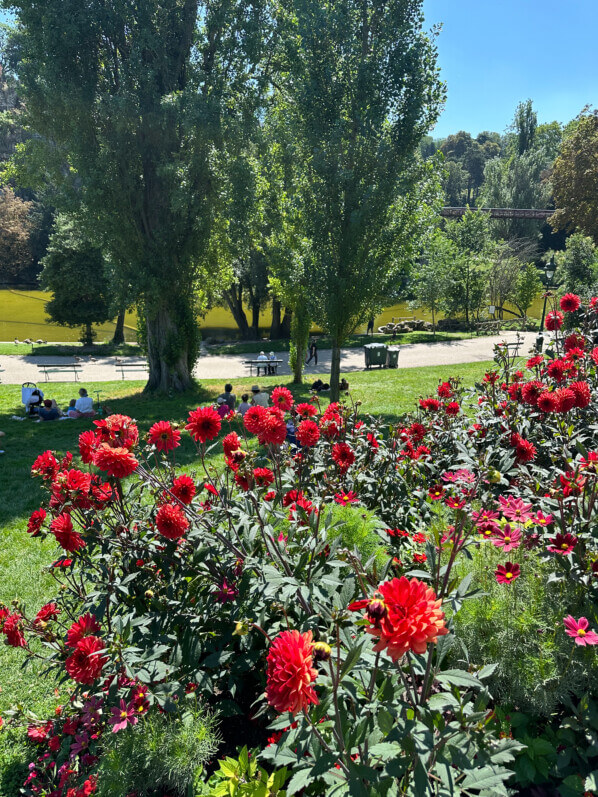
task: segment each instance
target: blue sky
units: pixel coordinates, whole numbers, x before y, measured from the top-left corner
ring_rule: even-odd
[[[577,115],[586,104],[598,104],[598,61],[596,57],[596,32],[598,28],[598,2],[594,0],[504,0],[495,3],[489,0],[424,0],[427,24],[444,23],[437,43],[442,77],[447,83],[447,101],[445,110],[432,134],[436,137],[463,129],[475,135],[484,129],[503,132],[511,120],[517,103],[528,98],[533,100],[540,122],[557,121],[566,122]]]
[[[448,95],[446,107],[434,131],[433,136],[442,136],[463,129],[475,135],[484,129],[503,132],[510,122],[518,102],[529,98],[533,100],[540,122],[557,121],[566,122],[577,115],[586,104],[598,105],[598,59],[596,55],[596,32],[598,28],[598,0],[503,0],[499,3],[488,0],[423,0],[427,24],[444,23],[438,41],[439,60],[443,80],[447,81]],[[6,14],[0,10],[0,19]]]

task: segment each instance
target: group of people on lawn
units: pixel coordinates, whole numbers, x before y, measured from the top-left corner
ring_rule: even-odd
[[[76,419],[81,418],[90,418],[95,416],[95,411],[93,405],[93,400],[88,394],[85,388],[79,389],[79,399],[71,399],[67,408],[63,411],[59,408],[55,399],[44,399],[43,391],[36,387],[30,394],[25,403],[26,413],[30,417],[35,417],[39,420],[44,421],[51,421],[66,418]]]
[[[228,383],[224,386],[224,392],[217,397],[216,402],[216,410],[222,419],[229,414],[235,412],[243,416],[251,406],[259,406],[268,407],[270,398],[268,393],[261,390],[258,385],[254,385],[251,390],[251,396],[247,393],[242,394],[241,401],[237,407],[236,395],[232,392],[233,386]]]

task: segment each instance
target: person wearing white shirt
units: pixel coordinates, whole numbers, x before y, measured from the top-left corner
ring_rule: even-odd
[[[79,415],[78,417],[92,417],[96,414],[93,408],[93,399],[89,397],[85,388],[81,388],[79,391],[79,397],[75,404],[75,408]]]
[[[252,388],[252,397],[251,404],[256,406],[269,407],[269,394],[260,390],[259,386],[255,385]]]

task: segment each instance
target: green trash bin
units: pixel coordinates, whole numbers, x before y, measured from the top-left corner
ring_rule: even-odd
[[[386,363],[386,367],[394,369],[398,368],[398,362],[400,350],[399,346],[390,346],[387,348]]]
[[[387,351],[387,347],[385,344],[377,343],[372,343],[364,345],[365,361],[365,367],[368,369],[375,365],[382,367],[386,367]]]

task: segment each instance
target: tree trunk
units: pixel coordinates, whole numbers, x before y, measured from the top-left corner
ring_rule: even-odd
[[[339,399],[340,369],[341,353],[341,349],[338,341],[333,339],[332,348],[332,354],[330,380],[330,402],[337,402]]]
[[[279,300],[273,297],[272,302],[272,320],[270,330],[270,340],[276,340],[280,338],[281,322],[281,304]]]
[[[280,329],[280,339],[286,339],[290,338],[291,330],[292,312],[285,308],[285,310]]]
[[[189,364],[190,358],[189,341],[182,326],[177,324],[177,320],[171,312],[172,304],[164,299],[152,314],[148,313],[146,321],[147,329],[147,342],[149,373],[148,381],[145,388],[145,392],[155,391],[163,393],[176,392],[182,392],[192,387],[193,382]]]
[[[92,346],[94,338],[93,331],[91,323],[87,323],[85,326],[83,345],[86,346]]]
[[[432,307],[431,310],[432,317],[433,337],[434,341],[436,338],[436,331],[435,314],[434,307]]]
[[[223,292],[223,296],[230,311],[239,329],[242,340],[251,340],[251,333],[243,307],[242,300],[242,290],[240,286],[233,285],[231,288]]]
[[[117,319],[113,337],[111,341],[113,345],[119,345],[124,344],[125,340],[124,331],[125,313],[124,309],[119,312]]]
[[[259,321],[260,307],[258,302],[252,300],[252,324],[251,329],[252,337],[255,341],[260,339]]]

